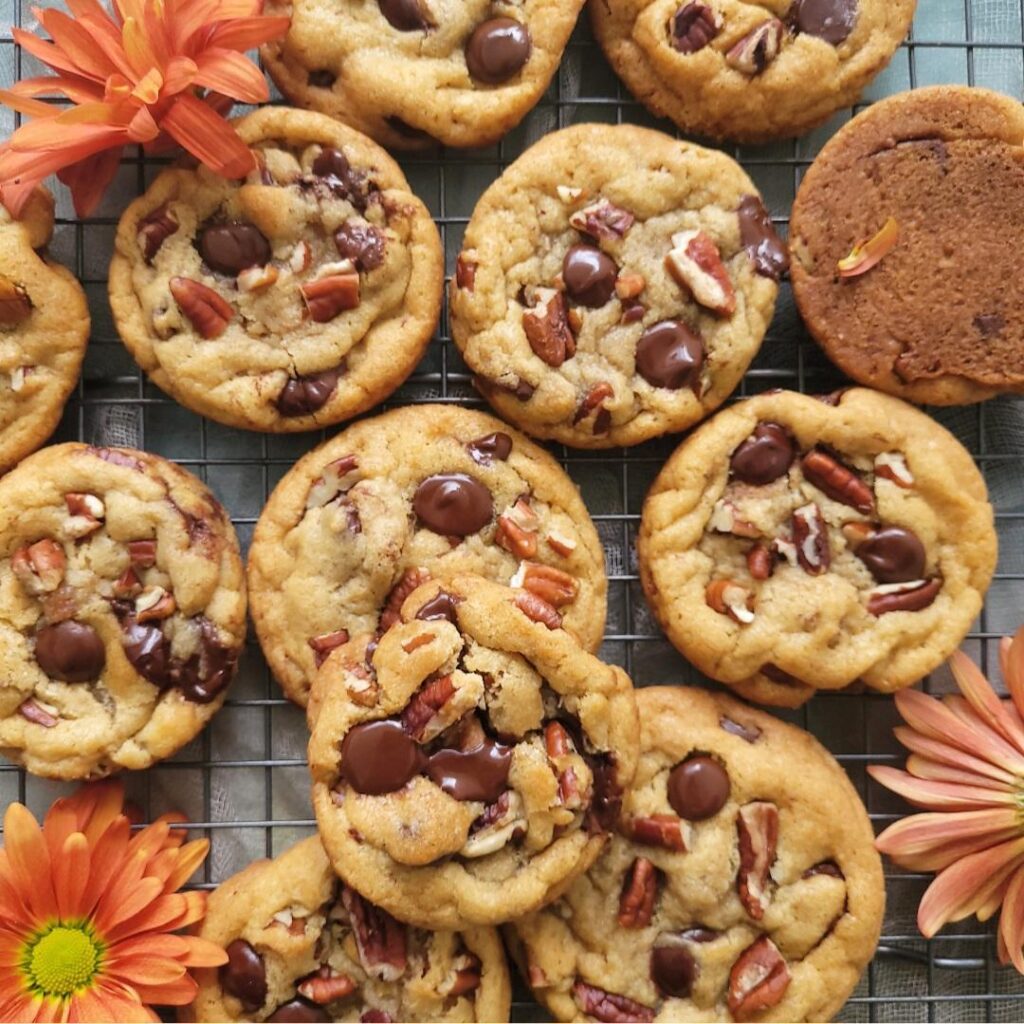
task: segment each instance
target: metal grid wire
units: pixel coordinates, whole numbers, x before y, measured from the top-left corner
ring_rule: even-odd
[[[274,437],[232,430],[191,415],[145,381],[120,343],[110,318],[105,281],[118,216],[129,198],[142,192],[160,165],[135,154],[124,159],[118,180],[96,215],[79,222],[61,191],[52,255],[74,269],[88,292],[94,329],[81,381],[54,440],[131,444],[173,458],[206,480],[230,511],[245,547],[268,492],[298,457],[326,436]],[[213,844],[200,885],[210,888],[255,857],[275,855],[313,829],[305,764],[305,726],[301,713],[281,697],[252,636],[227,704],[207,730],[173,759],[126,780],[130,796],[151,816],[178,806]],[[913,915],[929,877],[887,866],[888,907],[880,949],[840,1019],[862,1021],[1024,1020],[1024,978],[996,964],[992,929],[971,921],[952,926],[930,942],[919,937]],[[624,666],[637,684],[705,682],[665,641],[646,608],[636,574],[634,541],[644,492],[679,439],[670,437],[628,450],[583,452],[557,447],[554,452],[581,489],[605,545],[610,583],[608,629],[601,656]],[[556,80],[537,109],[499,145],[486,150],[417,156],[401,161],[415,190],[429,205],[441,229],[450,273],[474,203],[486,186],[528,145],[555,128],[583,121],[632,122],[673,130],[654,119],[626,93],[599,53],[584,17],[572,38]],[[913,33],[886,71],[868,88],[864,103],[907,88],[943,82],[979,84],[1024,98],[1024,0],[920,0]],[[985,609],[967,641],[967,649],[988,670],[997,671],[997,638],[1018,626],[1024,606],[1024,402],[1006,398],[973,407],[930,411],[965,442],[985,473],[997,512],[1002,557]],[[902,802],[867,779],[865,764],[903,760],[890,729],[897,719],[890,697],[870,693],[824,694],[784,717],[810,730],[839,758],[858,787],[878,829],[907,811]],[[759,356],[740,387],[740,396],[777,386],[822,393],[842,380],[807,337],[796,313],[788,285],[783,285],[776,316]],[[847,110],[807,137],[766,146],[728,150],[749,169],[783,233],[798,180],[822,144],[853,113]],[[416,372],[388,404],[436,401],[480,405],[463,362],[451,342],[445,309],[436,339]],[[63,788],[3,764],[0,768],[0,806],[18,798],[40,813]],[[0,85],[41,71],[6,33],[0,39]],[[36,27],[30,9],[18,0],[0,0],[0,23]],[[513,1020],[543,1020],[543,1013],[520,985],[516,990]],[[937,672],[925,685],[935,693],[950,689],[949,676]],[[8,111],[0,112],[0,135],[9,134],[16,121]]]

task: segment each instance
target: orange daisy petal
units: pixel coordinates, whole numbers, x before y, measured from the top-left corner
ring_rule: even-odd
[[[178,854],[177,865],[167,877],[165,883],[165,892],[175,891],[188,881],[206,858],[210,847],[210,842],[206,839],[199,839],[191,842],[182,847]]]
[[[35,1016],[35,1000],[22,990],[5,998],[0,998],[0,1020],[7,1021],[33,1021]]]
[[[0,90],[0,102],[18,112],[32,117],[51,118],[58,116],[59,110],[50,104],[20,94],[10,90]]]
[[[907,758],[906,769],[909,773],[919,778],[932,781],[956,783],[990,790],[996,793],[1012,791],[1012,784],[999,782],[976,773],[965,764],[964,768],[957,767],[947,761],[937,761],[914,753]]]
[[[13,85],[11,91],[19,96],[27,97],[45,95],[62,95],[77,103],[98,101],[103,98],[102,92],[96,84],[84,78],[75,75],[64,74],[55,76],[40,76],[23,79]],[[54,116],[58,110],[46,103],[49,108],[49,115],[43,114],[43,116]]]
[[[881,784],[898,793],[911,803],[932,810],[951,811],[974,810],[984,807],[1015,806],[1014,794],[975,786],[921,779],[893,767],[875,765],[867,767],[868,773]]]
[[[195,968],[210,967],[217,967],[227,962],[228,958],[226,951],[218,944],[196,936],[185,936],[189,949],[183,962],[186,966]]]
[[[102,936],[108,935],[116,925],[133,917],[155,900],[163,892],[159,880],[144,878],[114,885],[102,898],[94,914],[94,923],[98,933]]]
[[[1014,638],[1003,638],[1000,644],[1000,661],[1004,681],[1010,693],[1012,701],[1019,714],[1024,718],[1024,626],[1016,632]]]
[[[989,726],[1020,750],[1024,751],[1024,726],[1012,705],[1008,707],[996,695],[988,681],[977,666],[959,649],[949,658],[949,665],[959,688],[974,710]]]
[[[98,206],[104,192],[117,173],[120,163],[122,149],[118,147],[104,150],[73,165],[62,169],[58,173],[58,177],[71,191],[77,215],[83,218],[89,216]]]
[[[62,1000],[41,999],[32,1001],[31,1009],[35,1016],[24,1018],[33,1021],[37,1024],[49,1024],[65,1019],[65,1004]]]
[[[177,981],[185,975],[185,967],[176,960],[148,955],[144,956],[129,956],[122,959],[110,957],[105,964],[105,971],[109,976],[133,987],[137,985],[146,985],[156,987],[162,987]]]
[[[998,931],[1003,962],[1009,960],[1020,973],[1024,974],[1024,869],[1018,869],[1011,879],[1004,898]]]
[[[92,851],[92,870],[87,891],[83,899],[86,906],[94,907],[112,880],[120,871],[128,845],[130,834],[130,827],[127,819],[122,816],[114,820],[102,833],[99,838],[90,840]],[[88,835],[91,824],[85,828]]]
[[[108,942],[119,942],[132,936],[147,933],[177,930],[201,918],[203,914],[190,918],[188,914],[189,908],[188,894],[175,893],[161,896],[139,912],[107,930],[105,934]]]
[[[876,848],[900,864],[913,870],[928,871],[941,870],[960,857],[989,847],[1018,835],[1020,831],[1015,811],[1008,808],[951,813],[933,813],[913,815],[890,824],[876,839]]]
[[[4,817],[5,850],[12,880],[32,913],[42,921],[56,916],[57,905],[52,883],[50,857],[42,832],[36,820],[24,805],[15,802],[9,805]]]
[[[269,90],[262,72],[243,54],[228,49],[208,48],[195,59],[197,70],[194,81],[202,87],[229,95],[242,102],[255,104],[266,102],[269,98]]]
[[[65,920],[82,917],[87,913],[89,908],[83,907],[81,900],[88,883],[91,862],[88,843],[83,833],[74,833],[65,840],[61,852],[53,861],[54,885],[60,917]]]
[[[30,54],[52,68],[72,74],[79,74],[80,70],[59,48],[52,43],[46,41],[25,30],[12,27],[11,32],[14,41]]]
[[[203,30],[211,22],[249,17],[258,12],[258,7],[250,0],[194,0],[178,11],[178,15],[173,22],[175,49],[180,52],[186,49],[193,35]]]
[[[138,109],[128,126],[127,136],[132,142],[145,143],[157,138],[160,134],[160,130],[148,108],[144,106]]]
[[[208,106],[189,93],[183,93],[176,97],[170,110],[160,121],[161,128],[212,170],[228,178],[242,178],[255,167],[255,157],[230,124]]]
[[[287,17],[256,16],[245,18],[237,18],[211,26],[209,32],[204,41],[205,47],[222,47],[244,52],[283,36],[287,31],[291,20]]]
[[[172,1005],[176,1006],[187,1005],[193,1001],[198,991],[198,986],[190,974],[185,973],[180,979],[174,982],[154,988],[144,985],[139,985],[135,987],[139,997],[147,1003],[163,1005]]]
[[[923,755],[927,760],[950,766],[956,771],[964,770],[973,776],[978,776],[975,784],[996,787],[1012,787],[1016,782],[1016,775],[988,761],[921,734],[906,726],[896,726],[893,731],[894,735],[901,743],[915,754]]]
[[[123,985],[112,979],[104,977],[97,984],[94,993],[103,1002],[104,1014],[98,1020],[113,1022],[117,1024],[133,1024],[140,1022],[158,1021],[156,1014],[145,1005],[146,997],[129,987]]]
[[[186,56],[176,56],[169,61],[164,72],[165,79],[163,92],[165,96],[172,96],[190,87],[193,83],[196,70],[196,62]]]
[[[59,48],[72,62],[80,75],[91,78],[95,81],[102,81],[114,70],[113,66],[95,46],[95,42],[91,34],[74,19],[61,11],[53,8],[47,9],[33,8],[33,12]]]

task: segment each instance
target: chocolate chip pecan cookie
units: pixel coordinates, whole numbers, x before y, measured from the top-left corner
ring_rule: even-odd
[[[611,65],[637,99],[658,115],[670,118],[685,132],[746,142],[766,142],[807,132],[839,110],[853,104],[869,81],[887,65],[910,28],[917,0],[689,0],[595,0],[590,6],[594,31]]]
[[[460,932],[430,932],[407,927],[342,883],[334,873],[318,837],[313,836],[297,844],[273,860],[256,861],[220,885],[211,895],[199,935],[225,948],[230,960],[222,968],[195,971],[200,991],[185,1015],[194,1021],[317,1021],[508,1021],[511,987],[501,939],[492,928],[475,928]]]
[[[285,38],[262,47],[263,63],[284,95],[297,104],[329,114],[357,128],[393,150],[420,149],[441,143],[456,147],[478,147],[492,144],[514,127],[540,99],[554,75],[584,0],[334,0],[269,0],[266,13],[290,15],[292,24]]]
[[[393,625],[380,637],[362,635],[330,655],[318,675],[311,704],[315,719],[309,753],[315,815],[328,856],[345,881],[392,914],[423,927],[454,928],[505,921],[549,902],[596,859],[618,817],[621,797],[635,770],[638,730],[633,690],[625,673],[585,652],[561,627],[554,607],[559,583],[543,571],[527,570],[524,586],[514,590],[472,575],[421,585],[405,599]]]
[[[454,406],[411,406],[356,424],[304,457],[278,484],[257,524],[248,562],[253,618],[266,658],[288,697],[304,706],[314,673],[330,649],[357,635],[389,626],[408,594],[432,575],[472,572],[523,588],[539,573],[553,586],[548,596],[566,626],[591,651],[602,642],[607,588],[601,544],[575,486],[546,452],[490,416]]]
[[[0,205],[0,474],[43,443],[58,425],[65,403],[77,381],[90,330],[90,320],[86,299],[80,284],[66,268],[37,254],[51,239],[54,221],[54,203],[51,195],[40,187],[32,195],[20,221],[14,221]]]
[[[511,925],[515,952],[536,995],[558,1021],[826,1021],[842,1007],[874,952],[881,928],[885,892],[881,865],[867,813],[844,771],[808,733],[723,696],[680,687],[651,687],[636,692],[641,718],[641,754],[636,778],[623,803],[623,824],[595,865],[556,904]]]
[[[364,136],[322,115],[279,107],[261,109],[234,123],[240,135],[254,150],[257,167],[242,181],[228,181],[202,168],[166,170],[121,216],[109,281],[111,304],[122,339],[153,382],[194,411],[229,425],[274,432],[307,430],[338,422],[370,408],[397,388],[417,363],[437,323],[443,284],[443,262],[438,229],[392,159]]]
[[[227,514],[202,483],[177,465],[144,452],[71,443],[47,448],[26,459],[0,481],[0,752],[38,775],[67,779],[98,777],[122,768],[141,769],[174,753],[200,731],[222,704],[245,637],[245,588],[238,543]]]
[[[667,462],[645,501],[637,547],[645,595],[671,641],[703,672],[754,699],[771,704],[798,706],[819,689],[839,689],[859,679],[876,690],[891,691],[910,685],[941,664],[957,647],[980,610],[996,561],[996,537],[984,480],[966,451],[952,435],[914,407],[866,389],[852,389],[823,399],[789,392],[769,392],[725,410],[688,438]]]
[[[795,299],[812,335],[841,370],[860,382],[916,402],[955,404],[984,400],[1001,392],[1024,392],[1024,290],[1006,284],[1019,278],[1018,257],[1024,234],[1024,111],[1019,101],[984,89],[942,86],[900,94],[877,103],[841,129],[824,148],[804,178],[794,204],[790,231]]]
[[[452,333],[486,398],[502,415],[534,435],[588,448],[635,444],[656,435],[689,427],[719,405],[734,389],[756,353],[773,314],[778,280],[789,259],[750,179],[731,158],[641,127],[579,125],[547,136],[521,156],[482,196],[468,225],[451,290]]]

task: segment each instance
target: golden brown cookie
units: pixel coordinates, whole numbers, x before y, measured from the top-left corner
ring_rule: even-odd
[[[451,404],[404,407],[352,426],[304,457],[278,484],[258,521],[249,555],[249,578],[256,631],[270,666],[289,698],[304,706],[314,673],[329,651],[353,636],[387,627],[410,592],[431,576],[471,572],[522,588],[527,574],[542,573],[556,588],[549,595],[559,617],[589,650],[597,649],[603,635],[607,588],[602,547],[575,485],[547,453],[493,417]]]
[[[837,111],[855,103],[866,84],[887,65],[910,28],[917,0],[768,0],[758,3],[745,0],[590,0],[593,28],[609,62],[637,98],[656,114],[673,119],[684,132],[744,142],[763,142],[804,134]]]
[[[37,774],[62,779],[95,778],[123,768],[140,770],[176,752],[201,730],[223,703],[245,638],[245,585],[237,539],[227,513],[201,481],[166,459],[138,451],[70,443],[38,451],[0,480],[0,752]]]
[[[535,583],[517,591],[472,575],[424,584],[408,596],[394,625],[379,638],[362,636],[331,654],[318,675],[309,707],[315,719],[309,749],[314,808],[327,855],[346,882],[395,916],[423,927],[449,928],[498,923],[535,909],[554,898],[595,860],[618,818],[621,795],[634,775],[638,730],[632,686],[625,672],[586,653],[562,627],[543,596],[552,582],[541,574]]]
[[[251,1020],[323,1022],[338,1021],[508,1021],[511,985],[501,940],[492,928],[474,928],[459,932],[431,932],[407,927],[345,885],[335,875],[317,836],[303,840],[272,860],[258,860],[222,883],[211,895],[199,935],[225,948],[230,961],[221,968],[196,970],[199,991],[194,1002],[180,1016],[188,1021],[215,1022]]]
[[[350,418],[380,402],[406,378],[421,357],[437,323],[443,283],[443,257],[437,228],[395,162],[365,136],[321,114],[267,106],[234,122],[237,132],[256,152],[258,167],[242,181],[228,181],[203,168],[164,171],[121,217],[108,281],[116,326],[131,353],[154,382],[191,410],[234,427],[279,432],[309,430]]]
[[[756,353],[773,314],[779,278],[789,260],[752,181],[730,157],[633,125],[576,125],[545,137],[515,161],[479,200],[466,231],[450,294],[451,330],[484,395],[500,414],[533,435],[589,449],[634,444],[663,433],[687,428],[716,408],[735,388]]]
[[[51,194],[38,187],[30,198],[20,221],[14,221],[0,205],[0,474],[45,442],[58,424],[66,400],[76,385],[90,330],[90,319],[85,295],[79,282],[66,268],[39,255],[52,236],[55,206]]]
[[[654,687],[636,691],[641,718],[641,756],[635,781],[625,800],[623,824],[596,864],[551,907],[517,921],[508,930],[524,973],[536,995],[558,1021],[830,1021],[850,995],[873,954],[881,928],[885,898],[883,874],[868,815],[844,771],[810,734],[724,696],[680,687]]]
[[[819,689],[838,689],[860,680],[876,690],[891,691],[910,685],[941,664],[960,643],[979,611],[995,565],[997,542],[983,478],[963,446],[943,428],[910,405],[865,389],[853,389],[823,398],[771,391],[728,408],[687,438],[662,469],[644,503],[638,546],[641,576],[647,599],[673,644],[703,672],[764,703],[797,706]]]
[[[1024,109],[1019,101],[987,90],[960,86],[941,86],[904,93],[879,101],[847,124],[825,146],[803,179],[793,209],[790,231],[794,296],[808,328],[830,358],[856,381],[916,402],[955,404],[979,401],[1002,392],[1024,392],[1024,289],[1019,287],[1019,252],[1024,239]],[[871,249],[888,237],[879,262],[871,262]],[[839,265],[859,246],[863,259]]]
[[[494,143],[514,127],[539,100],[553,78],[584,0],[275,0],[271,0],[264,13],[289,15],[292,23],[285,38],[262,47],[263,63],[284,95],[297,104],[337,117],[392,149],[420,149],[441,143],[456,147],[480,147]]]

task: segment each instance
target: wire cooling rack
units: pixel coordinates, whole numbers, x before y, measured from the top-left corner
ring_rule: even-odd
[[[97,215],[77,221],[65,192],[58,190],[58,222],[50,253],[76,271],[88,295],[94,328],[83,376],[54,439],[132,445],[173,458],[205,479],[228,508],[245,547],[270,489],[298,457],[326,436],[273,437],[224,428],[187,412],[146,382],[117,338],[106,297],[106,276],[118,214],[159,170],[159,162],[128,156]],[[281,696],[252,637],[227,703],[206,731],[171,760],[126,780],[129,793],[151,817],[176,806],[212,841],[212,851],[199,884],[209,889],[254,858],[274,855],[313,830],[305,758],[304,717]],[[839,1019],[854,1021],[1018,1021],[1024,1019],[1024,979],[997,964],[992,929],[970,921],[952,926],[931,941],[922,940],[913,924],[917,903],[929,878],[887,866],[888,908],[879,952]],[[558,447],[554,452],[581,489],[605,546],[610,587],[604,659],[622,664],[637,684],[705,682],[664,640],[645,604],[637,578],[634,543],[643,495],[678,439],[669,438],[628,450],[586,453]],[[444,153],[401,160],[409,179],[440,224],[450,274],[470,214],[479,195],[524,148],[551,130],[581,121],[632,122],[672,130],[672,125],[652,119],[618,82],[596,47],[584,15],[568,47],[556,80],[533,113],[498,146],[481,151]],[[1024,99],[1024,0],[921,0],[910,39],[865,94],[863,103],[915,86],[942,83],[977,83]],[[930,411],[969,447],[985,474],[997,512],[1002,551],[985,609],[965,645],[987,670],[997,672],[996,643],[1024,619],[1024,400],[1003,399],[972,407]],[[802,709],[781,715],[812,731],[840,759],[864,798],[877,829],[906,812],[905,804],[866,778],[866,764],[903,760],[890,730],[896,718],[891,698],[880,694],[821,694]],[[739,396],[778,386],[822,393],[843,380],[808,339],[784,283],[774,322]],[[847,110],[801,140],[731,150],[755,180],[783,233],[798,180],[822,144],[853,112]],[[434,401],[481,405],[450,336],[446,310],[434,342],[416,372],[388,404]],[[63,788],[0,763],[0,805],[18,798],[40,814]],[[42,71],[5,33],[0,39],[0,86]],[[34,16],[17,0],[0,0],[0,24],[35,28]],[[517,1020],[543,1020],[543,1012],[519,985],[512,1016]],[[935,693],[950,689],[952,682],[940,671],[924,684]],[[2,111],[0,135],[14,130],[14,116]]]

